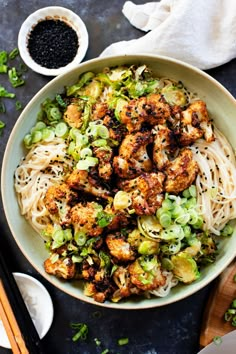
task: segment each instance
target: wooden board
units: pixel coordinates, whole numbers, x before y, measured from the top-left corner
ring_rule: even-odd
[[[219,277],[217,282],[211,293],[206,306],[204,314],[203,319],[200,337],[200,344],[201,348],[211,343],[215,336],[222,336],[236,329],[230,323],[225,321],[224,318],[225,311],[229,308],[230,304],[235,297],[236,299],[236,283],[233,278],[236,273],[236,260],[234,260]]]

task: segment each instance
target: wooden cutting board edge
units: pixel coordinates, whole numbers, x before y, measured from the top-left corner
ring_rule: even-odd
[[[234,260],[221,274],[212,290],[207,302],[204,313],[203,317],[201,330],[200,337],[200,347],[202,348],[211,343],[215,336],[222,336],[236,329],[230,323],[224,320],[224,315],[233,299],[236,298],[236,284],[234,280],[234,277],[236,273],[236,260]]]

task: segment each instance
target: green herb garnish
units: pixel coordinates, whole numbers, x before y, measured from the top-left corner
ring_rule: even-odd
[[[15,88],[23,85],[25,82],[21,77],[21,73],[18,72],[14,66],[13,68],[12,68],[8,70],[8,74],[9,80],[12,86]]]
[[[86,324],[82,323],[71,323],[71,328],[76,330],[76,332],[72,339],[74,342],[80,340],[84,341],[85,340],[87,339],[88,331],[88,326]]]
[[[14,59],[19,55],[19,51],[18,48],[14,48],[9,54],[9,59],[13,60]]]
[[[1,84],[0,87],[0,97],[10,98],[14,98],[15,96],[15,94],[13,93],[8,92]]]

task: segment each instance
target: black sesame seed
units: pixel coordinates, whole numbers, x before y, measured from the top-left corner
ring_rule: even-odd
[[[31,56],[35,62],[42,66],[50,69],[54,69],[66,66],[68,64],[73,60],[77,52],[79,44],[78,41],[78,37],[74,29],[67,24],[63,21],[59,20],[42,20],[36,24],[30,33],[28,40],[28,49]]]

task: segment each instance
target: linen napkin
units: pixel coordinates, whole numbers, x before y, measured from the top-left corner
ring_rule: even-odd
[[[169,56],[186,62],[204,70],[212,68],[223,64],[236,57],[236,0],[162,0],[158,2],[151,2],[141,5],[136,5],[130,1],[125,1],[122,12],[132,25],[143,31],[150,31],[140,38],[127,41],[124,40],[110,45],[101,53],[101,56],[107,56],[121,54],[126,54],[145,53]]]

